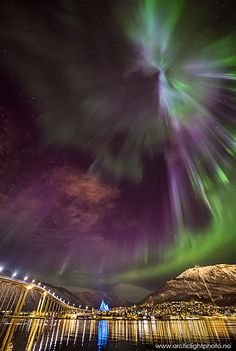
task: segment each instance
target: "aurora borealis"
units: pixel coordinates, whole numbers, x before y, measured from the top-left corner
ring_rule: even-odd
[[[131,0],[127,1],[58,0],[34,4],[10,0],[2,5],[0,39],[1,43],[0,150],[0,228],[1,232],[0,263],[10,269],[16,269],[57,284],[98,287],[112,286],[121,283],[131,283],[148,288],[156,288],[159,281],[169,278],[194,265],[221,263],[235,263],[236,193],[235,163],[236,151],[236,59],[234,11],[234,1]]]

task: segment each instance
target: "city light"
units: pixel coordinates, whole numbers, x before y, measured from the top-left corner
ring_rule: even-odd
[[[32,283],[35,283],[35,279],[34,280],[33,278]]]
[[[0,273],[3,271],[4,267],[2,266],[0,266]]]
[[[17,272],[15,272],[17,271],[13,272],[12,277],[13,278],[15,278],[17,276]]]
[[[24,281],[27,281],[28,280],[28,276],[27,275],[24,277]]]
[[[38,282],[38,286],[42,285],[41,284],[41,282]]]

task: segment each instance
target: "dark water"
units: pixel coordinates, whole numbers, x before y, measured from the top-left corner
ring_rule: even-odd
[[[200,345],[198,349],[206,348],[207,344],[211,344],[211,349],[219,349],[220,346],[225,349],[235,349],[236,333],[236,319],[230,318],[202,318],[204,319],[192,320],[150,321],[105,320],[47,320],[49,321],[35,319],[23,320],[16,319],[0,321],[0,338],[1,346],[0,350],[19,351],[27,350],[42,351],[46,350],[50,351],[69,350],[125,350],[151,350],[164,349],[165,345],[171,345],[167,349],[177,349],[176,344],[180,345],[182,349],[193,349],[196,344]]]

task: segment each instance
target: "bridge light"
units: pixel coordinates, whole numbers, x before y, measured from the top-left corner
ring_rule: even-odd
[[[24,281],[27,281],[28,280],[28,276],[27,275],[24,277]]]
[[[13,272],[12,277],[13,278],[15,278],[17,276],[17,272],[15,272],[17,271]]]

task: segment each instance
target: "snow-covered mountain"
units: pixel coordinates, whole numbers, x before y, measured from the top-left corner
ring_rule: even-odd
[[[143,304],[149,303],[153,304],[174,301],[184,301],[197,300],[205,302],[209,302],[218,305],[236,305],[236,264],[216,264],[216,265],[201,267],[197,266],[193,268],[188,269],[174,279],[167,281],[162,288],[157,290],[142,301]]]

